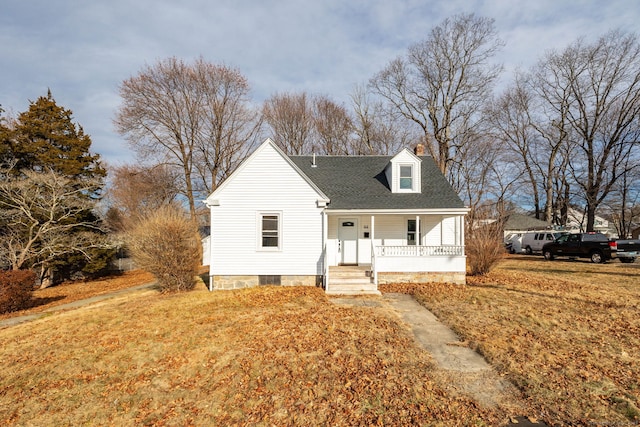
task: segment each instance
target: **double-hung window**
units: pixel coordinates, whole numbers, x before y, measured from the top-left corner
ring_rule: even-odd
[[[407,244],[410,245],[416,245],[417,223],[415,219],[410,219],[408,220],[407,229]]]
[[[264,213],[259,215],[260,227],[260,242],[259,249],[275,250],[279,249],[281,245],[280,215],[280,214],[275,213]]]
[[[400,190],[413,190],[413,165],[400,165],[399,186]]]

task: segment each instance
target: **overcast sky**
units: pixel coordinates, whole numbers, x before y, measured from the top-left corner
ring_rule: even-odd
[[[76,0],[2,0],[0,11],[0,103],[4,109],[15,114],[27,110],[29,103],[50,90],[58,104],[73,111],[75,120],[92,137],[93,149],[112,165],[134,160],[123,139],[114,131],[112,120],[119,105],[118,85],[125,79],[137,74],[143,66],[171,56],[190,61],[200,56],[209,62],[236,67],[248,78],[256,105],[274,93],[305,91],[312,94],[324,94],[346,105],[355,86],[365,83],[391,60],[404,53],[410,45],[426,38],[429,31],[444,19],[458,13],[470,13],[495,19],[496,28],[506,45],[497,61],[506,65],[503,80],[507,81],[516,67],[529,68],[546,50],[563,48],[580,36],[592,40],[614,28],[640,33],[640,5],[637,0],[315,0]]]

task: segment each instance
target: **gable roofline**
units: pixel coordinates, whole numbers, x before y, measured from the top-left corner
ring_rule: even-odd
[[[332,201],[327,207],[327,211],[362,209],[411,209],[411,210],[464,208],[464,204],[443,175],[431,157],[427,156],[418,157],[421,161],[421,192],[412,192],[392,193],[386,172],[392,156],[318,156],[314,168],[312,156],[290,156],[293,162],[318,185]],[[402,153],[405,161],[413,158]]]
[[[395,161],[395,159],[405,152],[406,152],[414,159],[418,162],[422,162],[422,159],[406,147],[404,147],[404,148],[390,159],[390,162]]]
[[[205,201],[208,207],[213,206],[213,202],[216,198],[219,192],[221,192],[234,177],[238,173],[243,170],[248,163],[263,150],[268,146],[274,149],[287,163],[319,196],[320,200],[328,203],[330,200],[318,187],[277,145],[268,137],[250,156],[243,161],[241,163],[231,175],[226,179],[209,195]]]

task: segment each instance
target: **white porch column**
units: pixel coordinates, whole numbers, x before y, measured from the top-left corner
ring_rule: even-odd
[[[418,215],[416,215],[416,235],[417,233],[416,240],[416,245],[418,246],[422,246],[421,231],[420,216]]]
[[[371,247],[371,266],[374,283],[376,285],[378,284],[377,277],[377,268],[375,264],[376,255],[375,250],[375,216],[371,215],[370,221],[371,227],[370,231]]]
[[[371,215],[370,221],[371,225],[370,235],[371,243],[372,256],[374,256],[375,245],[374,241],[375,235],[375,219],[374,215]]]
[[[323,230],[323,235],[322,239],[323,251],[324,256],[323,257],[323,275],[324,279],[325,291],[328,291],[329,281],[329,277],[328,256],[327,252],[328,230],[328,216],[326,210],[322,212]]]

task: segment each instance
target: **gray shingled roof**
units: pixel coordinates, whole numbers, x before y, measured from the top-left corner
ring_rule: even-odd
[[[386,166],[392,158],[391,156],[316,156],[316,167],[312,167],[312,156],[290,156],[290,158],[312,182],[331,199],[328,209],[431,209],[464,208],[464,204],[444,177],[431,157],[421,156],[422,186],[422,193],[392,193],[384,172]]]
[[[532,217],[516,213],[514,213],[507,216],[504,226],[504,230],[519,230],[540,229],[544,229],[550,226],[546,222]]]

